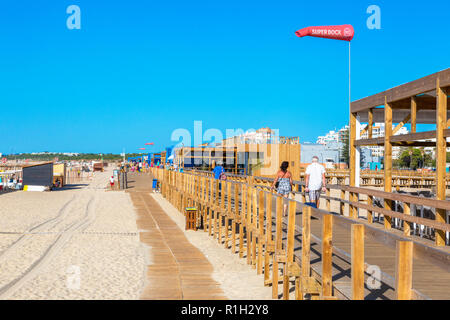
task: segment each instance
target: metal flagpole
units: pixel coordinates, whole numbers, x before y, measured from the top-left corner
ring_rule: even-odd
[[[349,41],[349,110],[351,113],[351,41]]]

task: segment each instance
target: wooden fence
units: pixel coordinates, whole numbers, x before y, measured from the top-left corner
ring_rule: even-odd
[[[199,223],[208,234],[215,238],[227,248],[247,261],[259,274],[264,274],[264,284],[272,287],[272,298],[279,298],[279,282],[282,282],[282,299],[288,299],[292,291],[296,300],[308,297],[312,299],[365,299],[365,277],[371,266],[364,260],[365,241],[370,239],[396,251],[395,278],[381,271],[380,281],[395,289],[395,299],[426,299],[427,296],[412,288],[412,265],[413,257],[427,260],[440,267],[445,272],[450,272],[450,256],[447,252],[436,249],[401,235],[394,234],[351,218],[314,208],[302,202],[284,198],[267,190],[267,185],[258,185],[258,179],[251,177],[238,177],[221,182],[203,174],[190,172],[184,173],[152,168],[152,173],[162,184],[161,192],[163,196],[182,212],[187,207],[195,206],[198,210]],[[346,292],[332,281],[333,256],[351,261],[351,289]],[[337,227],[351,232],[351,254],[333,245],[333,233]],[[436,224],[432,221],[415,220],[406,214],[377,211],[387,216],[400,217],[409,223],[413,222],[430,223],[441,230],[450,231],[449,224]],[[321,270],[311,268],[311,240],[321,245]],[[311,220],[320,221],[322,237],[320,238],[311,233]],[[342,191],[353,194],[358,191],[349,187],[340,187]],[[362,204],[350,202],[352,208],[356,208]],[[372,211],[380,210],[367,205]],[[333,201],[328,195],[327,201]],[[284,210],[287,216],[283,216]]]

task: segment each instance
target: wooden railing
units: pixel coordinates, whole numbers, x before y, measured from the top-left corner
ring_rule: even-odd
[[[295,299],[304,299],[307,294],[314,299],[364,299],[364,277],[371,265],[364,261],[364,244],[367,239],[371,239],[387,247],[396,249],[396,278],[382,272],[380,281],[395,289],[395,299],[427,299],[428,297],[412,288],[412,257],[425,259],[450,273],[450,254],[404,236],[392,233],[348,217],[314,208],[302,202],[285,198],[266,190],[268,185],[260,184],[259,178],[236,176],[221,182],[203,174],[190,172],[182,173],[152,168],[152,173],[162,184],[161,192],[163,196],[182,212],[189,206],[197,207],[203,230],[242,258],[246,255],[247,263],[255,269],[258,274],[264,274],[264,285],[272,285],[272,298],[278,298],[278,286],[280,278],[283,284],[282,297],[289,300],[290,287],[294,287]],[[351,290],[347,290],[332,282],[333,255],[351,263]],[[351,254],[332,244],[333,230],[337,227],[351,232]],[[311,267],[311,239],[321,245],[321,269]],[[322,225],[322,238],[315,236],[311,231],[311,217],[319,220]],[[301,255],[294,254],[295,242],[301,242]],[[340,187],[342,191],[353,193],[359,191],[348,187]],[[416,220],[401,216],[405,221],[425,223],[429,221]],[[449,225],[433,224],[434,226],[449,231]],[[298,209],[301,213],[301,224],[296,219]],[[283,217],[284,205],[286,205],[287,217]],[[356,209],[357,203],[350,203]],[[417,200],[408,198],[411,203]],[[378,208],[367,207],[373,211]],[[387,215],[392,212],[380,212]],[[328,196],[327,202],[333,200]]]
[[[365,188],[359,188],[342,185],[327,184],[326,189],[326,194],[320,197],[326,201],[326,210],[330,212],[333,201],[337,203],[339,209],[337,213],[356,219],[362,218],[370,224],[375,223],[383,223],[386,229],[395,229],[402,230],[405,236],[416,235],[433,241],[436,237],[436,232],[443,238],[445,238],[445,243],[450,246],[450,226],[449,221],[438,221],[428,218],[424,218],[425,208],[436,216],[436,210],[441,210],[450,211],[450,202],[446,201],[397,193],[389,193],[377,190]],[[258,177],[250,177],[239,175],[227,174],[228,178],[234,181],[238,181],[243,182],[250,178],[254,184],[264,188],[269,189],[273,182],[273,178]],[[307,199],[304,190],[304,181],[294,181],[294,192],[301,195],[302,202],[305,203]],[[332,189],[339,193],[339,197],[335,197],[331,196]],[[362,217],[358,209],[362,209],[366,211],[366,217]],[[203,171],[198,173],[210,176],[210,172]],[[378,204],[382,203],[383,207],[377,206],[374,200],[378,200]],[[398,212],[396,207],[400,209],[404,212]],[[345,209],[346,204],[348,208],[347,213]],[[366,199],[361,199],[363,194]]]
[[[395,188],[430,188],[435,186],[435,172],[423,172],[400,170],[394,170],[392,174],[392,186]],[[363,187],[384,187],[384,174],[382,170],[376,171],[366,170],[362,170],[360,176],[361,177],[360,184]],[[348,184],[349,178],[349,170],[341,169],[326,169],[326,178],[327,184],[331,184],[344,185]],[[208,175],[212,175],[211,171],[194,170],[186,169],[186,171],[191,171],[202,172]],[[450,174],[446,174],[446,182],[447,188],[450,188]],[[300,174],[300,178],[304,180],[305,172],[301,170]],[[232,175],[235,173],[226,173]],[[267,176],[260,178],[268,178]]]

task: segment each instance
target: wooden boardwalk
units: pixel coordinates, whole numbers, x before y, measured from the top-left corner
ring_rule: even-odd
[[[138,216],[137,223],[140,233],[140,241],[149,246],[151,263],[147,268],[147,284],[141,295],[141,299],[150,300],[176,300],[180,299],[193,300],[199,300],[226,299],[219,285],[211,276],[213,267],[200,251],[189,242],[182,231],[151,196],[151,179],[149,175],[143,174],[133,174],[129,173],[129,192]]]
[[[395,270],[403,265],[396,262],[398,254],[395,247],[400,243],[412,243],[414,250],[412,268],[411,299],[450,299],[450,274],[449,270],[450,256],[448,247],[436,247],[432,241],[415,237],[406,237],[399,229],[384,230],[382,224],[370,224],[361,219],[356,220],[334,213],[333,218],[331,271],[335,297],[342,299],[352,299],[352,248],[351,227],[365,225],[365,234],[358,245],[363,245],[363,263],[362,298],[369,300],[378,299],[397,299],[399,291],[396,287],[397,276]],[[263,269],[266,274],[266,268],[261,268],[259,263],[267,252],[272,255],[271,243],[265,252],[261,250],[267,248],[263,236],[275,239],[276,229],[276,216],[279,211],[276,202],[278,196],[261,190],[244,183],[226,183],[221,193],[214,181],[205,184],[204,177],[187,174],[183,180],[179,174],[176,180],[171,172],[173,184],[168,181],[169,177],[164,177],[165,188],[163,194],[170,202],[180,207],[191,201],[200,206],[202,215],[206,220],[209,234],[244,259],[260,274]],[[311,240],[307,253],[312,277],[322,284],[322,229],[325,216],[331,216],[328,211],[313,209],[309,227]],[[302,266],[302,216],[306,206],[300,202],[289,200],[288,206],[296,205],[294,213],[293,251],[296,263]],[[284,248],[289,248],[287,233],[288,217],[284,217],[281,229],[281,255],[286,254]],[[278,286],[274,290],[274,297],[285,298],[284,290],[286,286],[279,286],[284,281],[282,276],[278,276]],[[370,285],[375,283],[368,277],[376,270],[380,271],[378,278],[382,284],[377,288]],[[292,280],[297,280],[298,276],[288,276],[291,283],[288,287],[290,291],[290,299],[298,287]],[[266,228],[269,220],[272,227],[263,233],[257,230],[253,224]],[[254,232],[256,237],[249,236],[254,240],[247,243],[248,232]],[[273,265],[271,257],[267,269],[272,275]],[[278,261],[278,273],[284,273],[282,265]],[[230,220],[236,224],[235,230],[231,229]],[[216,212],[214,215],[206,214],[206,210]],[[263,244],[263,249],[258,245],[261,237]],[[235,236],[230,238],[230,232],[235,232]],[[267,200],[271,197],[271,207]],[[239,236],[243,227],[243,237]],[[244,187],[249,190],[242,193]],[[246,253],[252,255],[247,258]],[[252,223],[246,222],[251,219]]]

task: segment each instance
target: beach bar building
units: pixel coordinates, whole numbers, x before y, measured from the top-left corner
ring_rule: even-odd
[[[23,182],[24,190],[31,190],[29,186],[47,187],[51,188],[53,184],[53,173],[54,175],[53,166],[53,162],[47,162],[43,163],[24,166],[22,170],[23,178]]]
[[[365,146],[384,146],[384,192],[392,193],[392,146],[415,147],[435,147],[436,163],[435,186],[436,186],[435,201],[436,208],[435,221],[440,224],[448,223],[446,209],[449,203],[446,198],[446,151],[449,144],[446,139],[450,136],[450,116],[448,108],[450,84],[450,68],[428,76],[353,102],[350,108],[350,186],[359,187],[360,177],[360,147]],[[374,122],[385,122],[385,137],[372,138],[372,130]],[[445,232],[435,227],[435,240],[437,245],[445,245]],[[424,200],[395,196],[405,204],[407,214],[410,209],[408,203],[420,203]],[[435,130],[422,132],[417,132],[417,124],[435,124]],[[395,135],[407,122],[412,126],[410,134]],[[384,200],[384,208],[389,212],[394,209],[391,200]],[[389,229],[391,225],[391,217],[385,216],[385,228]],[[352,192],[353,201],[357,202],[359,193]],[[367,139],[359,138],[368,131]],[[356,214],[356,206],[352,210],[352,215]],[[361,123],[367,123],[362,129]]]

